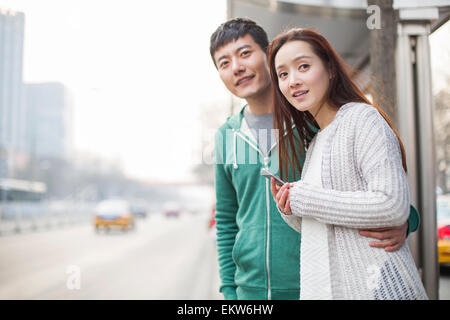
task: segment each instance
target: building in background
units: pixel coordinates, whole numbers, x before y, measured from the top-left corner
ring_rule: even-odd
[[[25,121],[25,112],[22,100],[23,50],[25,17],[23,13],[0,9],[0,177],[8,177],[14,174],[15,168],[14,166],[15,160],[24,150],[26,144],[24,139]]]
[[[44,83],[23,83],[23,68],[25,25],[25,15],[20,12],[0,8],[0,180],[2,189],[8,188],[12,181],[20,181],[24,184],[43,182],[46,190],[49,183],[52,191],[62,189],[59,177],[62,172],[67,172],[67,163],[73,151],[73,122],[72,99],[68,90],[63,84],[54,82]],[[9,197],[6,191],[1,193],[1,200],[6,201]]]
[[[25,133],[26,141],[26,150],[32,159],[67,159],[70,155],[73,149],[72,142],[72,99],[67,89],[63,84],[55,82],[47,83],[26,83],[23,88],[24,96],[24,103],[26,107],[26,129]]]

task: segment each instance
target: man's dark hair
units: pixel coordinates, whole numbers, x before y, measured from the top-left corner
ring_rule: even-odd
[[[215,32],[211,35],[210,42],[210,53],[215,65],[214,56],[215,52],[220,48],[225,45],[232,41],[236,41],[237,39],[246,35],[246,34],[250,34],[255,42],[259,45],[264,52],[267,53],[268,42],[268,38],[266,33],[263,28],[258,25],[253,21],[247,18],[234,18],[220,25]]]

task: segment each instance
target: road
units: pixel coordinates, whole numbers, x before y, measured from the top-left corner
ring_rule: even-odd
[[[0,299],[222,299],[222,295],[218,292],[219,280],[215,245],[207,228],[207,215],[186,215],[175,218],[167,218],[156,213],[143,220],[139,220],[135,231],[124,233],[119,231],[96,234],[92,225],[74,226],[56,230],[0,237]]]
[[[440,273],[439,292],[439,299],[442,300],[450,300],[450,265],[446,266],[441,266],[440,269]]]
[[[0,237],[0,299],[168,299],[172,300],[183,299],[189,300],[194,299],[223,299],[222,295],[218,292],[219,282],[216,249],[212,237],[207,228],[208,215],[184,215],[177,218],[167,218],[159,214],[154,214],[143,220],[139,220],[135,231],[126,233],[118,232],[102,233],[96,234],[92,226],[88,224]],[[450,268],[441,268],[440,289],[440,300],[450,300]]]

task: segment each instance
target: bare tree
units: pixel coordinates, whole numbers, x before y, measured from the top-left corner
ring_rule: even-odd
[[[434,117],[435,131],[436,153],[437,183],[444,193],[448,193],[450,190],[450,120],[450,80],[449,80],[446,88],[438,92],[434,97],[435,103]]]
[[[396,84],[395,61],[396,28],[397,20],[395,12],[393,8],[393,0],[368,0],[367,3],[369,6],[374,5],[380,9],[380,28],[375,28],[370,31],[370,52],[371,86],[374,93],[374,102],[381,106],[391,119],[395,125],[397,125],[396,104]]]

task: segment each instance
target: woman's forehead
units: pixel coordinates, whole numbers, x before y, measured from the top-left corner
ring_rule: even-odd
[[[286,57],[293,58],[297,56],[307,56],[311,57],[314,53],[312,49],[310,44],[308,42],[300,40],[294,40],[292,41],[286,42],[278,51],[277,55],[275,58],[281,57],[286,58]]]
[[[312,59],[315,55],[309,43],[301,40],[294,40],[286,43],[279,49],[275,58],[275,63],[276,67],[281,64],[287,63],[291,61],[298,60],[301,58],[306,59]]]

